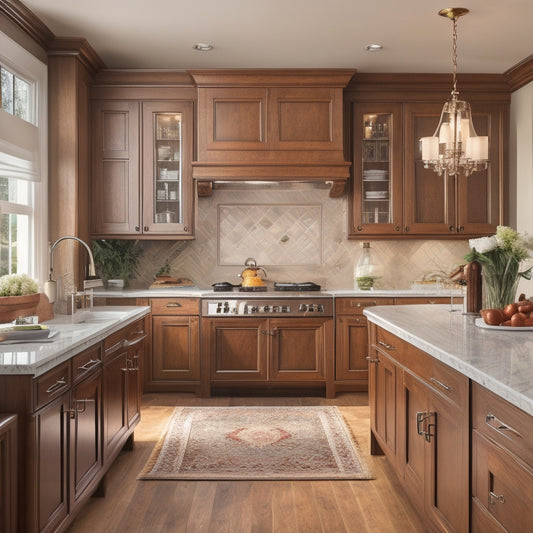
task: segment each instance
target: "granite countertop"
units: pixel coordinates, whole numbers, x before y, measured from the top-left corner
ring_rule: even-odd
[[[450,305],[409,305],[405,306],[379,306],[365,309],[364,314],[373,322],[460,372],[531,415],[533,415],[533,330],[517,329],[511,331],[481,328],[475,325],[475,316],[462,314],[460,305],[455,307],[456,312],[450,312]]]
[[[93,290],[94,297],[119,298],[137,298],[178,297],[211,298],[218,296],[225,298],[230,297],[253,297],[258,298],[266,296],[293,297],[315,295],[338,297],[366,297],[370,298],[381,297],[451,297],[450,289],[421,290],[409,289],[383,289],[366,291],[354,289],[339,289],[305,293],[299,292],[270,291],[260,292],[215,292],[211,289],[203,289],[196,287],[178,287],[176,288],[104,290]],[[461,296],[461,290],[453,290],[453,296]]]
[[[112,333],[150,313],[150,307],[144,306],[94,306],[91,318],[84,322],[73,324],[70,316],[58,315],[52,320],[44,322],[51,330],[59,332],[53,337],[53,342],[44,342],[40,341],[15,344],[0,344],[0,374],[27,374],[38,376],[105,338]]]

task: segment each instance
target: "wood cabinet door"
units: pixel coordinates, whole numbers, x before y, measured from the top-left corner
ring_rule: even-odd
[[[353,109],[353,181],[351,187],[349,203],[349,234],[358,237],[365,235],[400,235],[402,231],[403,209],[404,200],[402,160],[403,156],[402,111],[401,104],[377,103],[355,103]],[[364,124],[369,120],[379,120],[382,127],[378,137],[374,138],[365,128],[372,128]]]
[[[36,474],[35,485],[33,489],[37,492],[37,525],[33,525],[32,529],[41,532],[53,532],[68,515],[68,482],[67,478],[68,466],[68,413],[70,405],[70,391],[67,391],[34,414],[34,421],[36,433],[36,454],[35,458]]]
[[[273,381],[311,381],[316,380],[321,381],[325,380],[325,364],[327,345],[326,341],[327,335],[325,320],[319,318],[295,319],[270,319],[266,336],[270,337],[269,379]]]
[[[477,235],[489,235],[495,233],[498,225],[503,223],[501,191],[503,187],[502,175],[505,176],[503,157],[501,150],[501,130],[507,119],[506,110],[500,105],[484,104],[472,103],[473,122],[477,134],[481,136],[489,136],[489,161],[487,170],[474,172],[468,177],[462,176],[458,177],[457,194],[457,227],[460,234]]]
[[[263,319],[247,318],[238,318],[234,319],[209,319],[206,324],[209,329],[208,348],[210,359],[210,376],[213,381],[246,381],[250,380],[259,381],[266,381],[268,374],[267,361],[268,339],[268,321]]]
[[[425,505],[427,514],[434,523],[439,525],[442,530],[467,533],[469,529],[469,419],[467,406],[463,409],[459,408],[434,389],[430,387],[428,399],[428,412],[432,413],[431,423],[435,425],[431,432],[435,435],[426,444],[427,470],[425,495],[426,499]]]
[[[71,407],[74,416],[70,418],[70,506],[71,510],[90,482],[102,467],[102,449],[101,445],[102,427],[102,370],[98,369],[72,389]]]
[[[18,500],[17,491],[18,475],[17,436],[17,415],[0,415],[0,531],[4,533],[17,533],[17,506]]]
[[[441,103],[425,103],[423,104],[406,104],[404,108],[404,189],[405,193],[404,210],[404,233],[409,234],[453,235],[457,234],[455,211],[455,200],[456,194],[454,178],[444,174],[440,176],[432,170],[424,168],[424,164],[421,158],[420,138],[433,135],[439,122],[442,107]]]
[[[232,160],[232,151],[263,151],[268,149],[267,129],[267,112],[268,90],[261,87],[231,88],[220,87],[216,88],[198,88],[198,161]]]
[[[199,334],[199,316],[152,316],[152,365],[150,379],[151,383],[164,381],[169,382],[192,381],[198,381],[200,377]]]
[[[103,452],[104,461],[112,459],[119,449],[122,442],[122,438],[127,430],[127,413],[126,409],[127,387],[127,353],[124,349],[111,360],[104,365],[103,374],[103,395],[104,393],[103,405],[104,409]]]
[[[138,338],[127,343],[127,354],[126,358],[127,370],[127,400],[126,404],[127,420],[127,426],[130,428],[138,423],[140,416],[142,392],[142,376],[145,346],[145,340],[148,335],[143,335]]]
[[[139,103],[130,101],[94,101],[92,109],[92,214],[91,232],[96,235],[140,234],[140,213],[139,132],[140,124]]]
[[[143,148],[142,201],[142,234],[147,235],[192,235],[193,227],[193,193],[192,170],[193,146],[193,101],[155,101],[142,103],[142,144]],[[169,122],[175,118],[175,128],[170,131],[162,131]]]
[[[338,88],[318,87],[309,88],[291,87],[268,88],[268,145],[271,150],[342,150],[343,146],[342,129],[342,89]]]
[[[368,382],[368,363],[367,359],[368,351],[368,340],[367,321],[364,316],[342,316],[337,315],[336,322],[336,333],[335,380],[345,380],[356,381],[365,384]]]

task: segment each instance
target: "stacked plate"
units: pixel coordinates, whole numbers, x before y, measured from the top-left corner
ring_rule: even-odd
[[[365,198],[368,199],[387,199],[388,197],[388,191],[365,191]]]
[[[363,180],[366,181],[380,181],[388,179],[388,170],[370,169],[363,171]]]

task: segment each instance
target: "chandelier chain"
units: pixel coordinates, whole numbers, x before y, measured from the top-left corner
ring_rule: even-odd
[[[453,20],[453,38],[452,53],[453,75],[453,85],[452,96],[456,96],[458,94],[457,87],[457,23],[458,17],[454,15]]]

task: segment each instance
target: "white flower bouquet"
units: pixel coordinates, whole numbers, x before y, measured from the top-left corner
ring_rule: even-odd
[[[0,296],[18,296],[39,293],[38,283],[26,274],[11,274],[0,277]]]

